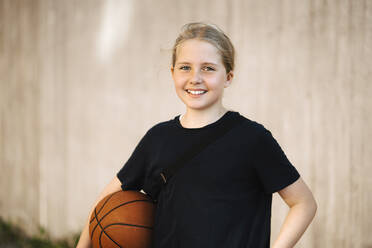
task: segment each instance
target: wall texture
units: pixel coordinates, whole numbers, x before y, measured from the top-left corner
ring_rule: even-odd
[[[30,232],[36,232],[38,224],[44,227],[55,237],[61,237],[80,230],[97,195],[127,160],[139,140],[148,128],[161,121],[167,120],[184,111],[184,106],[175,93],[169,71],[171,48],[181,26],[190,21],[206,21],[216,23],[229,34],[237,50],[237,65],[233,85],[225,90],[224,105],[264,125],[271,131],[313,192],[318,202],[317,216],[298,244],[299,247],[372,247],[372,219],[369,214],[372,208],[372,128],[372,1],[366,0],[263,1],[243,0],[174,1],[170,0],[155,1],[145,0],[100,1],[0,0],[0,103],[1,111],[0,134],[0,216],[19,223]],[[288,208],[279,196],[274,194],[272,239],[275,239]]]

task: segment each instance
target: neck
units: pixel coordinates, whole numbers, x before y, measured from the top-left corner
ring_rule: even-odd
[[[190,128],[199,128],[207,125],[216,121],[222,117],[228,110],[226,108],[222,107],[220,108],[212,111],[212,110],[205,111],[195,110],[187,110],[185,114],[182,114],[179,118],[180,122],[183,127]]]

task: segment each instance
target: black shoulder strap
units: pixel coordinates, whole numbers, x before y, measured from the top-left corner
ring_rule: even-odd
[[[221,137],[234,127],[236,126],[245,119],[238,115],[230,119],[223,125],[219,125],[216,131],[212,133],[205,139],[201,142],[197,144],[190,150],[189,150],[181,156],[172,164],[159,173],[162,178],[164,184],[168,183],[167,182],[176,172],[178,170],[210,144],[217,140],[217,139]]]

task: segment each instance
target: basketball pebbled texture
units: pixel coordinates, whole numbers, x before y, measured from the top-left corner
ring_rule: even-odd
[[[120,247],[125,248],[150,248],[152,243],[152,230],[153,228],[156,205],[149,196],[138,191],[127,190],[122,192],[122,190],[108,195],[101,200],[96,206],[91,215],[89,227],[89,232],[93,248],[116,248]]]

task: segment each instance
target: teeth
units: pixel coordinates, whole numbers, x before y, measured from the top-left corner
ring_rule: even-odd
[[[206,92],[204,91],[195,91],[187,90],[187,92],[194,94],[202,94]]]

